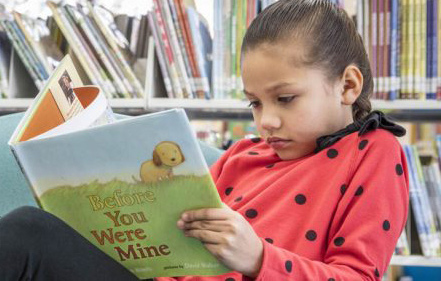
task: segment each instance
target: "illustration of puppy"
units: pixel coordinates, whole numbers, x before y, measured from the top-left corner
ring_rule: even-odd
[[[179,145],[174,142],[168,141],[164,141],[157,144],[153,152],[153,159],[143,162],[140,169],[140,174],[141,182],[146,183],[150,183],[159,181],[173,177],[172,167],[176,166],[180,164],[185,161],[184,156]]]

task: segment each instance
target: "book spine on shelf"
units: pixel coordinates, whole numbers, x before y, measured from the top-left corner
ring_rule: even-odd
[[[28,71],[37,88],[41,88],[43,84],[43,82],[37,73],[35,69],[29,59],[29,58],[26,57],[25,52],[23,48],[19,42],[17,36],[13,35],[13,31],[10,27],[7,20],[0,20],[0,24],[1,24],[14,48],[23,63]]]
[[[169,7],[167,2],[163,2],[156,0],[156,2],[162,14],[162,18],[164,19],[164,25],[168,33],[171,46],[171,50],[176,58],[177,67],[179,78],[183,87],[184,98],[194,98],[193,93],[187,72],[184,65],[183,56],[177,40],[177,37],[175,29],[173,25]]]
[[[163,79],[167,95],[170,98],[174,98],[172,84],[169,72],[169,68],[166,61],[164,50],[163,46],[161,46],[161,41],[159,35],[158,29],[158,25],[155,22],[154,15],[152,12],[148,12],[147,16],[152,30],[152,34],[154,39],[155,45],[155,52],[158,59],[159,64]]]
[[[177,63],[171,48],[169,37],[167,33],[164,21],[160,11],[159,2],[155,1],[154,3],[155,19],[158,25],[159,30],[161,35],[161,40],[163,43],[163,45],[168,62],[169,67],[169,71],[175,98],[184,98],[184,94],[180,79],[178,74]]]
[[[107,87],[107,83],[98,78],[100,76],[97,69],[95,68],[93,64],[88,62],[87,52],[84,46],[82,45],[80,40],[74,37],[75,35],[72,30],[69,26],[66,18],[62,16],[56,4],[52,2],[48,2],[47,6],[51,9],[53,17],[57,25],[61,32],[64,36],[70,47],[74,52],[77,58],[80,62],[88,77],[92,83],[100,86],[103,90],[108,98],[110,98],[113,96],[113,92]]]
[[[139,97],[143,95],[144,90],[140,82],[132,69],[122,53],[118,45],[113,38],[111,31],[104,23],[101,18],[95,10],[93,6],[88,1],[88,10],[92,20],[96,25],[103,35],[110,47],[112,51],[122,67],[125,74],[128,78],[130,82],[139,94]]]
[[[107,71],[109,79],[113,82],[117,92],[121,94],[124,97],[129,97],[129,91],[121,80],[114,66],[109,60],[105,53],[106,46],[101,46],[96,35],[92,31],[86,23],[84,17],[77,12],[73,7],[69,6],[65,6],[66,11],[72,19],[77,25],[80,32],[82,31],[85,38],[87,38],[90,43],[90,48],[94,50],[94,52],[99,60],[104,66]]]
[[[172,20],[172,27],[175,31],[177,42],[181,51],[183,62],[190,84],[192,95],[197,96],[196,91],[195,79],[193,73],[194,72],[191,67],[190,61],[190,57],[187,51],[185,43],[184,35],[184,31],[181,27],[178,16],[177,8],[175,4],[174,0],[168,0],[168,4],[165,4],[165,9],[168,6]]]

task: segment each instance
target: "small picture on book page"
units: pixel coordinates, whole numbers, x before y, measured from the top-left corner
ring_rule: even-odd
[[[83,108],[78,98],[75,93],[74,88],[77,87],[82,86],[81,80],[78,81],[79,77],[77,78],[72,77],[66,69],[57,80],[59,83],[53,83],[50,88],[52,94],[57,104],[59,109],[65,120],[65,121],[71,118],[83,110]]]

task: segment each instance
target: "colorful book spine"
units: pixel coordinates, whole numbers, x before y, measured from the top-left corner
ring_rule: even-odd
[[[424,256],[429,256],[431,255],[429,244],[429,235],[430,231],[428,223],[424,216],[421,190],[418,187],[416,176],[417,175],[415,163],[415,158],[413,154],[413,151],[410,145],[404,145],[403,149],[405,153],[408,165],[409,175],[409,193],[410,201],[415,220],[416,227],[422,250]]]
[[[393,100],[397,99],[399,87],[397,79],[398,77],[397,72],[398,62],[397,64],[398,58],[398,44],[399,40],[398,35],[398,23],[399,19],[398,0],[391,0],[390,3],[391,12],[390,23],[391,28],[390,45],[390,85],[389,100]]]
[[[164,8],[169,9],[172,20],[172,24],[171,28],[175,30],[177,41],[182,54],[183,62],[188,78],[189,82],[190,82],[191,92],[193,96],[197,96],[196,92],[196,87],[192,69],[190,64],[189,55],[185,43],[184,35],[184,31],[179,23],[179,17],[178,19],[177,9],[173,0],[168,0],[168,4],[164,3]]]
[[[119,62],[126,76],[129,80],[131,85],[135,88],[139,96],[143,96],[144,89],[129,64],[126,60],[120,49],[120,48],[113,38],[110,28],[101,20],[101,18],[95,10],[91,3],[88,2],[87,6],[89,14],[93,20],[100,30],[110,47],[113,53]]]
[[[168,33],[171,46],[171,50],[173,53],[177,63],[177,68],[180,81],[182,86],[184,98],[193,98],[193,92],[190,84],[189,77],[186,70],[183,59],[183,55],[178,42],[175,28],[174,28],[170,11],[169,6],[168,8],[168,3],[156,0],[156,2],[162,14],[162,18],[164,19],[164,25]]]
[[[31,77],[38,89],[39,89],[43,86],[43,82],[40,77],[39,78],[38,72],[35,67],[29,59],[25,54],[25,51],[18,38],[14,33],[14,32],[10,25],[8,20],[0,20],[0,24],[1,24],[14,48],[15,52],[16,52],[28,71]]]
[[[200,21],[199,16],[196,10],[191,7],[186,8],[193,43],[195,47],[196,55],[197,65],[201,74],[201,79],[203,88],[206,89],[204,99],[211,99],[210,91],[210,87],[209,78],[211,75],[211,63],[209,63],[208,58],[211,52],[211,39],[207,33],[208,31],[204,33],[204,29],[207,30]]]
[[[186,53],[188,57],[196,93],[196,96],[200,98],[201,97],[205,96],[204,90],[205,91],[207,90],[202,87],[202,82],[200,81],[201,75],[197,66],[196,58],[193,41],[191,40],[191,36],[188,22],[188,18],[186,14],[185,7],[183,0],[174,0],[174,5],[175,3],[178,18],[180,27],[181,27]]]
[[[174,96],[177,98],[184,98],[184,94],[183,90],[178,73],[177,67],[177,63],[171,48],[170,41],[166,29],[164,21],[162,17],[158,1],[154,2],[155,19],[157,22],[158,26],[161,36],[161,41],[162,41],[169,67],[169,71],[172,84],[173,88]]]
[[[159,65],[163,79],[166,92],[169,98],[174,98],[173,89],[168,66],[166,60],[166,56],[164,48],[161,44],[162,41],[159,34],[158,28],[158,24],[155,23],[154,15],[153,12],[148,12],[147,16],[152,32],[155,44],[155,52],[158,59]]]

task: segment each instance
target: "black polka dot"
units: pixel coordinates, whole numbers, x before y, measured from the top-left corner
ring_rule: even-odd
[[[337,157],[338,153],[339,152],[335,149],[329,149],[327,152],[327,156],[332,159],[333,158]]]
[[[258,213],[255,209],[248,209],[245,214],[246,216],[246,217],[250,218],[254,218],[257,217]]]
[[[301,205],[305,204],[306,200],[306,199],[305,195],[301,194],[300,194],[296,196],[295,199],[296,203],[300,205]]]
[[[328,281],[335,281],[335,279],[333,278],[329,278]]]
[[[358,148],[360,149],[358,150],[363,150],[366,146],[368,144],[368,140],[362,140],[359,144]]]
[[[226,187],[225,193],[227,196],[231,194],[230,193],[233,191],[233,187],[228,187],[227,189]]]
[[[313,230],[308,230],[310,231],[307,231],[306,235],[305,235],[308,240],[310,241],[314,241],[317,237],[317,233]]]
[[[390,230],[390,222],[387,220],[386,219],[383,223],[383,229],[386,231]]]
[[[269,243],[273,244],[273,239],[269,238],[265,238],[265,240]]]
[[[285,263],[285,267],[286,271],[290,273],[292,270],[292,262],[290,261],[286,261]]]
[[[235,281],[235,279],[230,277],[230,278],[225,279],[225,281]]]
[[[376,277],[380,277],[380,274],[377,268],[375,270],[375,275]]]
[[[253,143],[257,143],[261,141],[261,138],[259,137],[254,137],[256,138],[251,138],[251,140]]]
[[[334,244],[337,246],[342,246],[345,241],[346,240],[342,237],[338,237],[334,240]]]
[[[401,164],[397,164],[395,167],[395,172],[396,170],[397,175],[402,175],[403,173],[403,169]]]
[[[257,155],[260,153],[253,151],[248,152],[249,155]]]
[[[342,195],[344,195],[346,191],[347,187],[346,184],[344,184],[340,187],[340,191]]]
[[[243,198],[244,197],[240,196],[238,197],[233,201],[237,202],[241,201]]]
[[[270,164],[264,167],[269,168],[275,167],[274,166],[275,164]]]
[[[355,193],[355,196],[360,196],[363,192],[363,187],[361,186],[359,186]]]

